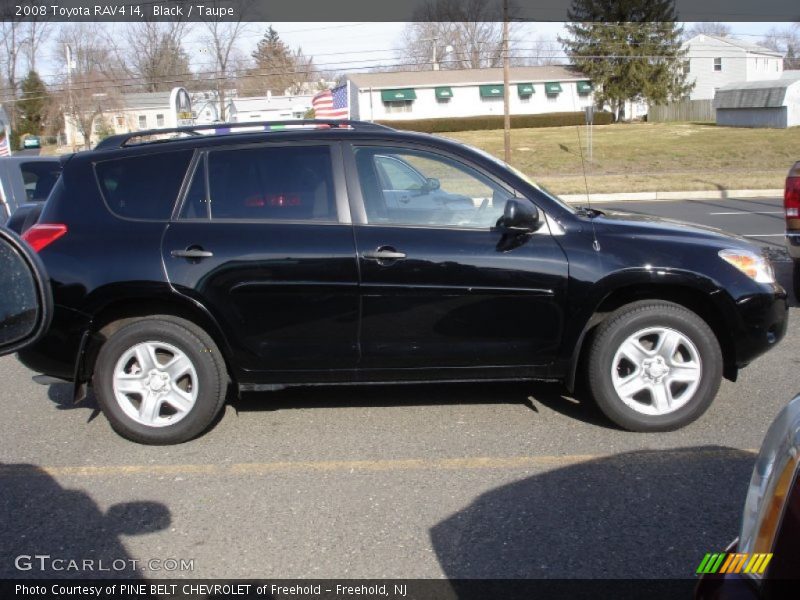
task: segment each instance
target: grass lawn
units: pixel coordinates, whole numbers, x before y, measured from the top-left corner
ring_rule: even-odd
[[[719,127],[709,123],[635,123],[594,126],[593,159],[589,162],[585,127],[512,129],[512,164],[552,191],[561,194],[585,192],[580,149],[583,143],[589,191],[595,193],[654,191],[758,189],[782,188],[788,170],[794,162],[800,160],[800,128],[786,129],[752,129]],[[457,132],[442,135],[476,146],[503,158],[503,130]]]

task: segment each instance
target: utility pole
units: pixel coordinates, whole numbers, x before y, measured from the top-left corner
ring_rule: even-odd
[[[70,44],[65,44],[67,75],[68,110],[70,116],[72,128],[71,140],[72,144],[72,153],[76,152],[76,148],[75,139],[78,128],[77,129],[76,117],[74,109],[74,104],[72,94],[72,74],[71,76],[73,65]]]
[[[504,132],[504,158],[505,162],[510,163],[511,159],[511,143],[510,118],[509,61],[510,63],[508,42],[509,34],[508,0],[503,0],[503,35],[502,39],[503,63],[503,68]]]

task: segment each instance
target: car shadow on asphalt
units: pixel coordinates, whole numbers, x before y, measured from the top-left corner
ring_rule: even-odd
[[[738,533],[745,496],[755,456],[742,450],[716,446],[702,446],[676,449],[628,452],[551,470],[486,492],[430,530],[431,540],[440,565],[448,578],[514,579],[519,578],[676,578],[691,579],[706,552],[722,551]],[[468,584],[453,583],[458,593],[460,584],[465,586],[463,597],[471,597]]]
[[[571,396],[561,384],[539,382],[473,383],[444,383],[392,385],[351,385],[294,387],[272,392],[248,392],[228,402],[238,412],[265,411],[341,407],[355,408],[409,406],[466,405],[471,404],[524,405],[534,413],[538,413],[544,407],[574,419],[605,428],[617,428],[614,424],[606,418],[593,401],[583,391]]]
[[[33,464],[0,464],[0,503],[4,515],[0,520],[0,579],[11,578],[35,579],[52,578],[94,578],[123,577],[127,579],[142,579],[142,563],[132,559],[120,539],[121,535],[141,535],[169,528],[172,518],[169,510],[163,503],[148,501],[133,501],[113,505],[104,512],[90,496],[82,490],[65,488],[47,472]]]

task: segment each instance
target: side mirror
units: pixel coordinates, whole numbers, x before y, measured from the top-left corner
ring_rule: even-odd
[[[441,185],[439,179],[433,178],[427,178],[426,183],[424,189],[428,192],[434,191],[440,189]]]
[[[12,353],[36,341],[42,336],[49,326],[52,315],[52,293],[45,269],[39,257],[13,232],[0,226],[0,355]]]
[[[527,201],[513,198],[506,201],[503,217],[498,218],[497,227],[504,229],[522,232],[535,232],[540,226],[540,214],[536,206]]]

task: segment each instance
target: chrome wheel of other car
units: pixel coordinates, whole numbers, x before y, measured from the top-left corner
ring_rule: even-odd
[[[197,372],[192,362],[186,354],[171,344],[155,341],[149,341],[136,344],[124,352],[117,362],[113,373],[113,388],[115,399],[126,415],[138,423],[152,427],[162,427],[176,423],[184,418],[192,409],[197,399],[199,390]]]
[[[699,385],[702,377],[702,362],[696,346],[685,334],[667,327],[650,327],[634,332],[620,345],[612,361],[611,372],[613,386],[622,401],[633,410],[646,415],[665,415],[678,410],[691,400]]]

